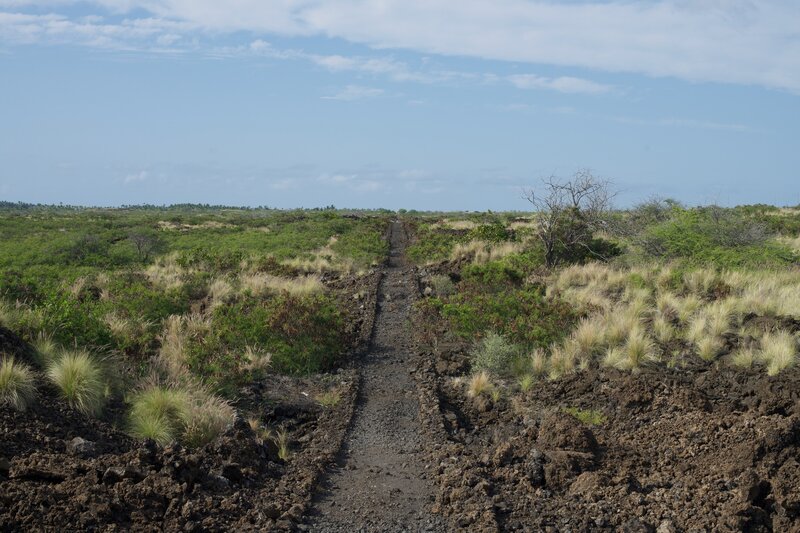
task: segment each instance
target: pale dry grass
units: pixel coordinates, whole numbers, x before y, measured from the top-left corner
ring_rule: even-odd
[[[489,393],[494,388],[489,375],[486,371],[482,371],[474,374],[469,380],[467,386],[467,396],[474,398],[484,394]]]
[[[248,291],[255,296],[262,296],[269,293],[274,293],[287,292],[294,295],[305,295],[318,293],[324,291],[324,286],[319,276],[312,275],[293,278],[283,277],[260,273],[244,274],[239,279],[242,291]]]
[[[210,302],[210,309],[228,303],[234,299],[236,295],[233,285],[226,278],[219,277],[212,280],[207,289]]]
[[[649,361],[672,359],[673,364],[680,355],[673,351],[684,339],[692,344],[698,356],[710,361],[720,356],[723,343],[722,338],[739,330],[745,314],[800,317],[800,271],[741,271],[719,272],[709,269],[698,269],[685,273],[675,287],[674,267],[645,266],[626,270],[618,270],[606,264],[590,263],[566,267],[549,280],[547,291],[548,297],[559,297],[572,305],[585,316],[565,341],[551,350],[548,372],[553,378],[587,366],[586,353],[591,353],[607,366],[630,370]],[[728,359],[736,364],[748,367],[753,361],[765,363],[768,373],[776,373],[797,361],[796,346],[790,343],[786,331],[765,339],[760,350],[751,349],[741,350]],[[599,338],[604,339],[599,347],[595,340]],[[660,352],[670,349],[670,354]]]
[[[456,220],[444,219],[432,225],[432,227],[437,227],[450,229],[457,230],[470,230],[476,228],[479,224],[473,221],[467,220]]]
[[[766,364],[767,372],[771,377],[775,375],[797,363],[797,339],[790,333],[785,331],[773,332],[766,333],[761,339],[761,351],[758,357]]]
[[[178,257],[178,253],[172,253],[167,255],[157,257],[154,262],[144,270],[144,274],[153,285],[165,289],[174,289],[179,288],[183,285],[185,277],[194,273],[194,269],[187,269],[180,266],[177,261]]]
[[[522,243],[508,241],[499,243],[492,243],[481,240],[473,240],[466,243],[457,243],[451,252],[450,259],[454,261],[464,258],[472,257],[474,263],[479,264],[484,264],[488,262],[497,260],[512,254],[521,253],[525,248]]]

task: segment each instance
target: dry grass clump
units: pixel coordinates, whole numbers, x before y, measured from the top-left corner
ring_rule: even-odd
[[[451,252],[450,258],[453,262],[465,258],[472,257],[473,262],[477,264],[484,264],[488,262],[501,259],[504,257],[524,251],[525,247],[522,243],[508,241],[497,243],[493,243],[477,239],[464,243],[457,243]]]
[[[630,332],[623,348],[625,356],[625,369],[635,369],[647,362],[657,361],[657,356],[655,346],[652,340],[639,328],[633,328]]]
[[[677,331],[669,319],[664,316],[659,314],[653,320],[651,327],[655,340],[663,344],[669,343],[677,337]]]
[[[548,363],[547,354],[543,350],[536,348],[530,355],[530,363],[531,371],[535,377],[540,377],[547,373],[548,369]]]
[[[161,343],[157,364],[171,377],[181,376],[186,373],[185,358],[185,347],[190,338],[199,339],[210,333],[211,323],[209,318],[198,314],[191,314],[187,315],[171,315],[165,320],[163,332],[160,337]]]
[[[472,375],[468,381],[467,390],[467,396],[474,398],[483,394],[490,393],[494,387],[487,371],[481,371]]]
[[[649,361],[662,360],[675,362],[693,346],[698,356],[709,361],[715,360],[723,350],[723,338],[733,333],[744,334],[740,328],[745,314],[800,317],[800,271],[749,271],[719,272],[709,269],[698,269],[684,274],[676,287],[674,267],[643,267],[622,271],[600,263],[568,266],[553,277],[548,285],[548,295],[563,298],[586,316],[565,341],[551,350],[548,372],[552,378],[588,366],[587,353],[599,358],[604,365],[629,370]],[[776,373],[797,361],[797,346],[786,331],[772,334],[764,339],[759,350],[749,348],[740,350],[728,359],[734,365],[749,366],[756,362],[764,362],[768,373]]]
[[[315,400],[323,406],[327,408],[334,407],[340,403],[341,399],[341,392],[337,389],[332,389],[321,393],[320,393],[315,396]]]
[[[213,308],[231,301],[235,296],[236,294],[232,285],[229,281],[224,278],[216,278],[208,285],[208,294],[210,301],[210,307]]]
[[[729,361],[735,366],[742,368],[751,368],[758,358],[758,352],[751,346],[741,348],[732,354]]]
[[[244,357],[244,362],[243,366],[244,370],[253,374],[257,374],[265,372],[270,367],[272,355],[270,352],[264,352],[249,346],[247,346],[243,355]]]
[[[773,376],[785,369],[795,365],[797,362],[797,342],[794,336],[788,332],[784,331],[779,331],[774,333],[768,332],[760,339],[761,349],[759,357],[766,365],[768,375]]]
[[[256,296],[262,296],[271,292],[287,292],[294,295],[304,295],[318,293],[324,291],[324,286],[321,280],[318,276],[302,276],[294,278],[283,277],[260,273],[254,273],[252,274],[245,274],[240,277],[240,283],[242,291],[247,291]]]
[[[722,349],[722,341],[717,337],[711,336],[701,338],[697,342],[697,350],[698,356],[702,359],[709,361],[716,359]]]
[[[574,371],[576,364],[576,353],[568,346],[556,346],[551,347],[548,363],[548,379],[554,380],[559,378]]]
[[[50,364],[57,356],[60,350],[58,345],[54,342],[50,336],[43,332],[40,332],[32,343],[35,353],[36,361],[41,368],[47,368]]]
[[[178,440],[190,447],[200,447],[210,442],[225,431],[233,422],[234,410],[225,400],[200,388],[191,390],[177,386],[149,384],[131,398],[131,410],[129,416],[129,431],[135,437],[152,439],[163,445]]]
[[[356,268],[352,259],[340,256],[332,247],[339,240],[335,235],[330,238],[328,243],[324,246],[313,252],[302,257],[296,257],[281,261],[282,264],[300,272],[309,273],[338,272],[343,273],[351,273],[355,272]]]
[[[687,273],[683,277],[683,284],[686,289],[690,293],[700,297],[708,295],[720,282],[720,277],[718,273],[709,269],[698,269]]]
[[[535,379],[531,374],[523,374],[518,380],[518,385],[521,392],[525,393],[529,391],[532,387],[534,383]]]
[[[479,225],[475,222],[470,220],[456,220],[444,219],[432,225],[434,227],[438,227],[456,230],[470,230],[475,228]]]
[[[33,402],[36,396],[36,390],[34,374],[32,370],[26,365],[15,361],[13,357],[3,357],[0,363],[0,405],[7,405],[19,411],[25,411]]]
[[[107,381],[105,378],[101,362],[86,351],[78,350],[64,352],[51,362],[47,370],[47,377],[59,390],[62,397],[74,408],[88,415],[97,415],[102,410],[106,400]]]
[[[187,275],[194,273],[193,269],[188,269],[181,267],[178,263],[178,253],[172,253],[164,256],[157,257],[154,262],[145,269],[144,273],[148,279],[153,285],[166,289],[175,289],[182,286]]]
[[[604,325],[601,321],[584,318],[579,323],[575,330],[571,333],[570,342],[575,348],[580,358],[594,356],[601,350],[605,342],[605,330]]]

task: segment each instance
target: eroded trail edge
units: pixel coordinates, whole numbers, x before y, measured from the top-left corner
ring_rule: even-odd
[[[391,252],[379,289],[378,308],[370,349],[361,362],[362,385],[353,422],[340,456],[340,461],[323,482],[306,525],[314,531],[444,531],[440,518],[431,514],[430,509],[434,500],[435,490],[431,466],[426,458],[424,437],[421,431],[419,396],[413,375],[414,365],[410,325],[411,307],[418,293],[415,275],[405,262],[404,253],[408,238],[402,223],[394,222],[390,229]]]

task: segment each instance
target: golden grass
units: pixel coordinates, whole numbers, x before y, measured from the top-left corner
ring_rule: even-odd
[[[761,350],[759,357],[766,365],[768,375],[773,376],[785,369],[795,365],[797,362],[797,341],[795,336],[785,331],[774,332],[765,333],[760,342],[761,346]]]
[[[15,361],[13,357],[3,357],[0,363],[0,405],[7,405],[19,411],[24,411],[34,402],[36,395],[36,390],[34,374],[30,368],[26,365]]]
[[[485,371],[481,371],[471,376],[467,385],[467,396],[474,398],[483,394],[491,392],[493,386],[489,374]]]
[[[74,408],[88,415],[98,415],[102,410],[105,403],[106,382],[104,378],[101,363],[86,351],[70,351],[61,353],[49,366],[47,370],[47,377],[59,390],[61,396]]]
[[[474,263],[479,264],[484,264],[488,262],[497,260],[512,254],[521,253],[525,248],[522,243],[508,241],[499,243],[492,243],[481,240],[472,240],[466,243],[457,243],[451,252],[450,259],[454,261],[471,257]]]
[[[294,295],[304,295],[318,293],[324,291],[324,286],[321,280],[318,276],[302,276],[294,278],[290,278],[258,273],[252,274],[245,274],[240,277],[240,283],[242,291],[247,291],[256,296],[262,296],[271,292],[277,293],[282,292],[287,292]]]
[[[185,277],[193,273],[195,269],[189,269],[181,267],[178,263],[178,253],[174,252],[166,255],[157,257],[153,263],[144,270],[144,274],[153,285],[159,287],[166,289],[176,289],[183,285]]]

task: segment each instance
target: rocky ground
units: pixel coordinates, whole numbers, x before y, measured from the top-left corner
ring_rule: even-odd
[[[436,457],[439,488],[435,509],[460,527],[472,531],[619,531],[667,533],[681,531],[800,531],[800,369],[795,367],[771,378],[762,370],[745,370],[698,360],[683,368],[645,368],[635,374],[597,367],[554,381],[538,381],[527,393],[513,392],[494,401],[486,396],[470,399],[458,379],[467,367],[466,344],[444,341],[447,327],[428,316],[415,316],[418,351],[429,354],[417,375],[434,393],[425,414],[433,430],[447,434]],[[600,420],[585,424],[568,412],[594,413]]]
[[[164,448],[151,443],[134,441],[117,428],[123,405],[111,405],[103,419],[92,419],[68,408],[44,382],[39,383],[39,400],[24,414],[0,405],[0,531],[163,531],[293,530],[304,516],[320,477],[336,458],[350,424],[360,383],[357,357],[335,372],[301,379],[273,376],[241,389],[237,403],[239,411],[258,418],[265,426],[286,428],[290,436],[290,457],[286,461],[279,459],[275,443],[256,434],[242,417],[221,439],[199,450],[189,450],[177,445]],[[332,280],[330,287],[340,295],[341,306],[347,314],[353,355],[357,356],[368,347],[375,315],[377,288],[382,275],[380,271],[365,277]],[[10,331],[0,328],[0,350],[31,363],[31,349]],[[341,399],[336,405],[325,407],[313,399],[319,392],[337,390]]]

